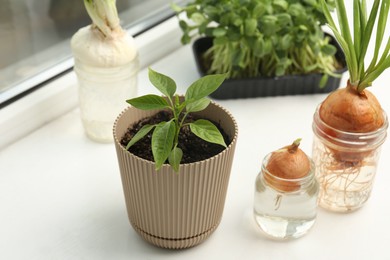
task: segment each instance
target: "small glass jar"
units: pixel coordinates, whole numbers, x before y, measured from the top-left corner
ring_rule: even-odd
[[[384,111],[385,124],[379,129],[375,131],[367,133],[354,133],[341,131],[331,127],[321,120],[319,113],[320,106],[318,106],[313,119],[313,126],[314,137],[312,151],[312,157],[317,169],[317,178],[320,184],[319,205],[325,209],[337,212],[346,212],[353,211],[363,206],[370,196],[380,154],[380,149],[386,138],[386,133],[388,126],[388,119]]]
[[[83,125],[87,135],[92,140],[103,143],[113,142],[112,128],[117,115],[127,107],[126,99],[134,98],[137,94],[137,79],[139,68],[139,62],[137,57],[133,60],[126,64],[114,67],[96,67],[86,64],[75,58],[75,64],[74,69],[77,75],[79,84],[79,106]]]
[[[257,224],[265,234],[274,239],[283,240],[301,237],[307,233],[315,223],[317,212],[317,200],[319,188],[315,175],[314,161],[310,160],[310,172],[305,177],[297,179],[288,179],[280,178],[274,175],[265,168],[272,153],[270,153],[263,160],[261,171],[256,178],[255,185],[254,208],[254,217]]]

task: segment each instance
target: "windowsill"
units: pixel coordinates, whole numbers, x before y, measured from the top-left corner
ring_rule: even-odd
[[[10,144],[38,128],[46,123],[71,110],[77,106],[77,80],[73,70],[49,83],[30,94],[1,109],[0,110],[0,150]],[[139,46],[139,54],[142,68],[148,65],[181,46],[180,42],[181,32],[178,26],[177,18],[174,17],[164,22],[159,25],[135,38],[137,46]],[[66,66],[72,66],[73,61],[69,61],[70,65]]]
[[[84,134],[76,104],[75,76],[71,72],[56,83],[60,93],[54,94],[42,89],[42,105],[33,111],[35,116],[27,119],[46,123],[43,127],[24,135],[23,138],[0,150],[0,194],[1,216],[0,229],[1,259],[181,259],[287,259],[390,259],[390,253],[388,249],[390,205],[387,192],[390,181],[390,166],[386,160],[390,155],[390,141],[384,143],[372,194],[366,205],[358,211],[348,214],[335,214],[319,209],[316,223],[310,233],[294,242],[277,242],[267,239],[258,231],[252,216],[254,184],[255,178],[260,169],[261,160],[266,154],[302,136],[302,149],[310,154],[313,134],[311,128],[312,116],[316,107],[327,95],[292,96],[239,100],[217,101],[232,112],[239,125],[239,135],[222,222],[213,235],[201,245],[188,250],[176,251],[160,249],[145,243],[130,226],[127,218],[118,166],[114,146],[91,142]],[[189,45],[175,49],[169,54],[151,62],[151,68],[170,76],[178,82],[178,93],[184,93],[187,86],[198,77]],[[386,87],[390,79],[388,70],[375,84],[372,90],[382,104],[385,111],[390,111],[390,103],[385,101],[390,95],[390,89]],[[139,94],[157,93],[148,81],[146,68],[139,73]],[[51,113],[46,111],[61,106],[58,113],[45,121],[41,115]],[[22,121],[12,127],[26,128]],[[22,109],[11,113],[21,114],[26,111]],[[57,97],[52,101],[45,103],[49,97]],[[68,92],[68,97],[59,95]],[[342,87],[347,79],[343,78]]]

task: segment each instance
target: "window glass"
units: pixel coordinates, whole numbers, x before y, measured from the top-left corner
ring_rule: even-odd
[[[78,29],[91,23],[86,11],[82,0],[0,0],[0,104],[38,84],[53,77],[57,74],[72,67],[71,61],[70,38]],[[117,8],[120,15],[122,26],[130,31],[133,36],[173,15],[170,5],[171,2],[182,4],[183,1],[161,0],[117,0]]]

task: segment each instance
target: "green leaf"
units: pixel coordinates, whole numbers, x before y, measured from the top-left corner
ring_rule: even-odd
[[[280,14],[276,15],[277,18],[280,26],[286,26],[290,24],[291,22],[292,24],[292,20],[290,15],[286,13],[282,13],[284,14]]]
[[[252,49],[253,49],[253,53],[255,57],[259,57],[259,58],[263,56],[265,52],[264,51],[264,42],[263,38],[259,38],[261,37],[257,38],[254,45]]]
[[[219,25],[225,27],[226,25],[227,27],[232,18],[232,14],[230,12],[226,12],[226,13],[221,14],[221,16],[219,20]]]
[[[371,86],[373,81],[383,73],[386,69],[390,68],[390,56],[388,56],[387,59],[384,59],[383,62],[379,63],[378,64],[372,71],[367,74],[361,82],[358,87],[358,91],[360,91],[364,90],[365,87]]]
[[[241,35],[240,31],[236,30],[235,31],[233,27],[231,31],[230,30],[226,37],[231,41],[233,42],[236,41],[240,40],[241,36]]]
[[[205,97],[199,100],[198,100],[186,105],[186,109],[187,113],[201,111],[205,109],[209,105],[211,101],[210,99]]]
[[[283,10],[286,10],[288,7],[288,2],[284,0],[274,0],[273,3],[274,6],[278,6],[279,7]]]
[[[326,18],[329,27],[333,32],[335,37],[339,43],[345,55],[346,61],[349,71],[351,80],[354,80],[358,73],[357,70],[356,52],[355,52],[353,48],[353,53],[351,53],[351,51],[347,42],[343,37],[337,28],[337,27],[331,15],[326,2],[324,1],[326,0],[319,0],[321,1],[322,9]]]
[[[374,55],[372,59],[371,63],[368,68],[367,71],[371,71],[372,69],[375,65],[378,59],[379,52],[382,42],[388,18],[390,3],[386,3],[386,1],[383,1],[381,5],[381,6],[378,23],[377,26],[376,43],[375,44]],[[387,56],[387,53],[384,54]],[[389,40],[390,42],[390,38],[389,36]]]
[[[191,16],[191,20],[195,22],[195,23],[199,25],[203,23],[205,20],[205,16],[204,18],[203,14],[196,12],[198,13],[193,13]]]
[[[337,50],[338,49],[334,46],[330,44],[328,44],[321,46],[321,48],[322,53],[323,53],[327,55],[332,56],[336,54]]]
[[[290,34],[285,34],[281,39],[280,44],[280,48],[281,46],[282,50],[288,50],[290,48],[293,38]]]
[[[235,17],[232,22],[233,24],[234,25],[238,27],[239,26],[243,24],[243,22],[241,18],[239,17]]]
[[[363,32],[362,36],[363,36],[359,52],[356,53],[360,56],[358,56],[358,72],[362,74],[359,75],[362,75],[364,70],[364,63],[365,55],[366,55],[371,36],[377,15],[379,7],[380,2],[379,0],[375,0],[370,13],[369,18]],[[356,15],[354,12],[354,16]]]
[[[304,0],[305,3],[311,5],[312,6],[316,6],[317,4],[317,0]]]
[[[155,126],[156,125],[144,125],[133,137],[128,143],[126,147],[126,151],[127,150],[133,145],[140,140],[150,132]]]
[[[217,28],[215,28],[212,33],[213,36],[216,37],[221,37],[225,35],[226,35],[226,29],[219,27]]]
[[[204,9],[203,12],[207,15],[205,16],[214,17],[218,15],[219,15],[219,13],[218,8],[215,7],[211,5],[207,5]]]
[[[361,28],[365,28],[366,27],[367,19],[367,9],[366,0],[361,0],[360,3],[359,7],[360,15],[360,22],[361,22],[360,26]]]
[[[185,95],[185,99],[187,103],[188,104],[195,101],[205,97],[209,95],[215,91],[222,83],[225,79],[227,75],[226,72],[225,74],[221,74],[209,75],[203,77],[199,79],[190,85],[190,86],[187,90]]]
[[[266,10],[264,4],[260,2],[261,3],[257,3],[252,12],[252,16],[255,18],[261,17],[261,16],[265,14]]]
[[[291,4],[288,9],[288,13],[292,16],[297,17],[301,17],[305,15],[305,10],[303,6],[299,3],[295,3],[297,4]]]
[[[309,30],[308,29],[305,25],[299,25],[299,27],[298,28],[303,31],[305,32]]]
[[[183,30],[181,31],[188,32],[189,27],[186,21],[182,20],[179,20],[179,27]]]
[[[198,120],[192,123],[190,123],[190,128],[193,133],[200,138],[208,142],[222,145],[222,146],[226,147],[226,144],[222,135],[218,129],[214,124],[207,120],[201,119]]]
[[[227,44],[228,42],[228,40],[226,36],[221,36],[223,37],[218,37],[214,38],[213,43],[215,45],[220,45]]]
[[[127,100],[126,102],[135,107],[139,109],[145,110],[162,109],[169,107],[168,102],[162,97],[157,95],[151,94],[150,94],[142,96]]]
[[[353,4],[354,12],[353,23],[354,21],[354,39],[355,51],[357,54],[360,50],[361,38],[361,31],[364,30],[364,26],[363,28],[360,27],[361,23],[360,19],[362,18],[361,13],[360,15],[361,8],[360,4],[361,5],[360,1],[356,1],[354,0]]]
[[[167,76],[157,72],[149,68],[149,79],[150,81],[160,92],[169,97],[172,98],[176,91],[176,84],[174,80]]]
[[[198,30],[199,35],[204,35],[206,31],[208,24],[208,23],[206,20],[203,24],[199,25]]]
[[[255,19],[246,19],[245,22],[245,34],[248,36],[253,36],[255,34],[257,27],[257,20]]]
[[[191,37],[187,34],[185,32],[181,38],[181,42],[184,46],[185,45],[191,42]]]
[[[350,32],[347,14],[344,3],[344,0],[336,0],[336,9],[340,27],[341,35],[346,43],[348,47],[350,55],[350,63],[348,67],[349,71],[350,71],[351,81],[353,85],[354,81],[358,80],[359,73],[358,60],[358,56],[356,52],[353,44],[352,37]]]
[[[261,21],[263,28],[262,28],[264,35],[270,36],[275,34],[279,29],[280,31],[280,27],[278,24],[278,20],[276,16],[274,15],[266,15],[264,16],[263,16]]]
[[[156,164],[156,170],[159,170],[168,158],[171,152],[175,135],[176,126],[173,120],[166,122],[162,122],[157,125],[153,133],[152,138],[152,152],[154,160]]]
[[[188,5],[186,8],[185,6],[185,10],[187,18],[189,18],[190,20],[191,15],[196,12],[198,11],[197,6],[192,4]]]
[[[389,37],[385,48],[382,53],[382,57],[380,59],[377,64],[370,69],[370,67],[367,71],[367,74],[369,74],[373,72],[376,68],[382,66],[382,64],[386,62],[386,59],[388,60],[387,62],[389,62],[390,58],[388,55],[390,51],[390,37]]]
[[[215,37],[213,34],[215,27],[207,27],[205,30],[205,35],[209,37]]]
[[[169,163],[172,167],[174,170],[174,171],[178,172],[181,160],[183,155],[183,150],[178,147],[174,147],[171,152],[168,158]]]

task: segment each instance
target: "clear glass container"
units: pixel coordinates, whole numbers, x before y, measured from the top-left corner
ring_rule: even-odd
[[[79,84],[79,104],[82,122],[87,135],[91,139],[95,141],[104,143],[113,142],[113,136],[112,132],[113,124],[116,118],[127,106],[126,100],[137,96],[137,85],[139,66],[138,56],[130,62],[126,64],[114,67],[94,67],[90,65],[82,63],[79,59],[75,59],[75,64],[74,69],[77,75]]]
[[[380,149],[386,138],[386,133],[388,126],[388,119],[384,111],[385,124],[377,131],[366,133],[354,133],[341,131],[331,127],[322,121],[319,115],[320,105],[314,115],[313,126],[314,137],[312,151],[312,157],[317,169],[317,178],[320,184],[319,205],[325,209],[337,212],[346,212],[353,211],[363,206],[368,199],[370,195],[380,155]]]
[[[319,189],[315,176],[315,169],[314,164],[310,159],[311,167],[309,174],[302,178],[296,179],[288,179],[280,178],[274,175],[265,168],[271,155],[269,153],[263,160],[261,171],[256,178],[255,185],[254,208],[254,217],[257,224],[266,235],[274,239],[281,240],[291,239],[300,237],[304,235],[311,229],[315,222],[317,213],[317,200]]]

